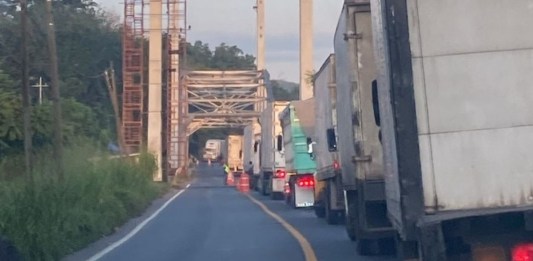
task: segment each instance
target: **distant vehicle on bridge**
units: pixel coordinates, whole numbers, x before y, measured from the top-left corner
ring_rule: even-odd
[[[204,152],[203,156],[204,160],[214,162],[219,162],[225,158],[226,150],[226,145],[227,145],[225,140],[217,139],[209,139],[211,140],[207,140],[205,145]]]
[[[225,142],[227,146],[226,145],[227,153],[226,151],[227,159],[227,163],[230,168],[230,170],[234,172],[238,177],[243,170],[243,135],[228,135]]]

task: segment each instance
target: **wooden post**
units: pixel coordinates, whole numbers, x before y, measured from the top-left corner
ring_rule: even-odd
[[[122,131],[122,120],[120,114],[116,88],[116,81],[114,67],[112,62],[110,62],[110,67],[105,73],[105,78],[113,108],[114,112],[116,129],[116,133],[118,141],[120,148],[120,155],[125,154],[125,150],[126,148],[124,139]]]
[[[32,109],[30,101],[29,71],[29,63],[28,46],[27,35],[28,37],[27,28],[27,13],[28,15],[27,6],[27,0],[20,0],[21,14],[21,28],[22,50],[22,91],[24,131],[24,143],[25,161],[25,165],[26,175],[29,181],[33,183],[32,164],[32,142],[31,119],[31,115]]]
[[[64,179],[63,156],[63,146],[62,123],[62,116],[59,86],[59,77],[57,56],[55,31],[52,10],[52,0],[46,0],[46,6],[47,37],[50,62],[49,71],[51,79],[51,86],[53,106],[54,134],[54,157],[56,165],[56,170],[60,181]]]

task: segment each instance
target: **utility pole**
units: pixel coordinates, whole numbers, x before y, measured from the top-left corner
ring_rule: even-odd
[[[254,8],[257,14],[256,19],[257,19],[256,23],[256,27],[257,36],[256,34],[257,48],[257,70],[260,71],[265,69],[265,5],[264,0],[256,0],[256,4]],[[266,106],[265,102],[257,102],[254,107],[256,112],[261,112]],[[258,88],[257,97],[266,97],[266,90],[263,84]],[[258,118],[254,121],[256,126],[258,126]]]
[[[308,79],[310,78],[308,74],[313,73],[313,4],[313,0],[300,0],[300,100],[305,100],[311,98],[313,95],[313,88],[311,83]]]
[[[256,4],[255,8],[257,13],[257,70],[263,70],[265,67],[265,19],[264,0],[256,0]]]
[[[31,112],[32,110],[30,100],[29,73],[29,66],[28,43],[27,39],[28,33],[27,4],[26,0],[20,0],[21,14],[21,29],[22,51],[22,95],[23,104],[24,140],[25,164],[26,175],[29,181],[33,184],[32,163],[32,143],[31,120]]]
[[[43,87],[50,87],[46,84],[43,84],[42,79],[42,77],[39,77],[39,83],[35,85],[32,85],[32,87],[37,88],[39,88],[39,104],[42,104],[42,91]]]
[[[58,67],[55,32],[52,10],[52,0],[47,0],[45,5],[46,9],[47,35],[50,62],[49,71],[51,79],[51,86],[53,106],[54,132],[54,157],[56,164],[56,170],[60,181],[64,180],[63,155],[62,114],[60,100]]]
[[[124,154],[126,148],[124,139],[122,131],[122,121],[120,113],[117,95],[116,86],[115,74],[114,67],[112,62],[110,62],[110,68],[105,71],[105,78],[113,108],[115,116],[116,133],[118,141],[120,148],[120,155]]]

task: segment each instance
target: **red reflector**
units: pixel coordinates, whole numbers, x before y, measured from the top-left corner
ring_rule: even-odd
[[[533,261],[533,243],[524,243],[526,244],[521,244],[514,247],[512,251],[512,255],[513,257],[512,261]]]
[[[340,167],[339,163],[335,160],[333,164],[333,168],[336,170],[338,170]]]
[[[286,174],[287,173],[283,170],[277,170],[275,174],[274,172],[274,178],[285,178]]]
[[[291,190],[290,191],[290,187],[288,183],[287,182],[284,186],[285,190],[285,194],[289,194]]]

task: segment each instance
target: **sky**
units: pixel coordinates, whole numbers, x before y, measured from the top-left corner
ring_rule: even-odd
[[[255,0],[187,0],[187,20],[191,28],[187,36],[189,42],[200,40],[209,44],[213,48],[223,42],[229,45],[236,45],[245,52],[256,56],[256,17],[254,8]],[[265,60],[267,69],[270,73],[272,79],[281,79],[299,83],[299,20],[299,0],[265,0],[266,56]],[[318,70],[327,57],[333,50],[333,36],[344,0],[314,0],[314,53],[313,57],[315,70]],[[121,15],[123,11],[122,0],[96,0],[100,5],[109,10]],[[145,0],[148,4],[149,0]]]

